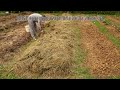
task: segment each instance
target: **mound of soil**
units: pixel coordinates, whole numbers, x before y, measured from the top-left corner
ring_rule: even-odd
[[[31,76],[35,74],[38,75],[39,77],[48,78],[66,78],[70,75],[71,71],[71,67],[73,63],[72,62],[72,51],[73,45],[72,40],[73,36],[69,27],[65,29],[66,25],[69,25],[69,23],[70,22],[58,21],[55,24],[49,23],[51,25],[47,28],[46,29],[46,33],[42,36],[36,41],[31,44],[25,51],[21,57],[19,57],[19,59],[15,65],[13,66],[14,70],[14,72],[18,75],[23,76],[28,78],[29,77],[33,77]],[[29,76],[28,74],[29,72]]]

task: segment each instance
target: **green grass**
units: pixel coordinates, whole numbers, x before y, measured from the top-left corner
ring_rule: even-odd
[[[119,23],[115,23],[115,22],[109,19],[104,18],[103,24],[104,23],[106,25],[111,25],[115,26],[115,27],[119,32],[120,30],[120,24]],[[114,16],[112,15],[111,15],[112,17]]]
[[[106,36],[113,44],[119,48],[120,48],[120,40],[112,35],[112,34],[109,33],[108,30],[97,21],[93,21],[94,24],[98,27],[100,32]]]
[[[80,47],[80,30],[78,29],[74,31],[74,32],[76,36],[75,45],[74,43],[75,47],[74,50],[75,48],[74,57],[75,65],[74,70],[73,70],[75,74],[75,78],[86,79],[92,79],[93,78],[90,74],[88,68],[81,66],[81,63],[82,65],[85,59],[86,55],[86,54],[84,50]]]
[[[4,12],[6,11],[0,11],[0,16],[8,15]]]
[[[116,23],[114,22],[109,19],[107,19],[105,18],[103,22],[104,23],[106,24],[104,25],[113,25],[119,29],[120,29],[120,24],[118,23]]]
[[[8,73],[10,74],[4,75],[3,74],[2,79],[20,79],[17,77],[16,76],[14,73]]]
[[[120,24],[118,25],[116,25],[116,26],[119,32],[120,30]]]
[[[0,79],[17,79],[18,78],[11,70],[9,73],[3,65],[0,65]]]
[[[110,25],[111,24],[110,20],[104,19],[103,23],[106,25]]]
[[[116,77],[117,76],[112,76],[107,79],[120,79],[120,76]]]

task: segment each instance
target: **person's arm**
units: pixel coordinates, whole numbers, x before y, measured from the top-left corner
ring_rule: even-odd
[[[30,33],[33,39],[36,40],[35,36],[35,32],[31,29],[30,28]]]
[[[38,24],[37,24],[39,29],[41,30],[42,29],[41,25],[42,25],[41,19],[38,19]]]
[[[38,26],[41,31],[44,31],[42,29],[44,26],[44,20],[42,18],[44,17],[40,17],[38,21]]]
[[[33,22],[29,22],[29,31],[32,37],[32,38],[36,40],[35,35],[35,30],[34,23]]]
[[[31,16],[28,17],[29,30],[31,37],[35,40],[36,40],[35,35],[35,22],[34,24],[33,20]]]

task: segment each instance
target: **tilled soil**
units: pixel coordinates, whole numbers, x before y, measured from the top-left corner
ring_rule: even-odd
[[[101,22],[101,25],[104,25],[109,32],[116,37],[120,39],[120,32],[115,26],[111,24],[109,25],[105,25],[105,24]],[[108,19],[113,21],[111,22],[114,22],[118,24],[120,24],[120,21],[117,20],[112,17],[108,16],[105,17]]]
[[[0,28],[0,30],[3,30],[1,31],[0,32],[0,62],[3,62],[9,60],[14,53],[15,55],[15,50],[17,50],[20,46],[25,44],[26,43],[30,40],[28,32],[27,34],[24,27],[26,24],[26,22],[17,22],[15,21],[17,14],[16,15],[12,14],[14,15],[2,16],[1,15],[0,19],[2,22]]]
[[[120,74],[120,54],[116,47],[102,34],[99,31],[97,27],[90,22],[85,22],[87,23],[83,22],[85,23],[79,23],[79,27],[81,31],[82,42],[85,47],[85,51],[86,50],[88,55],[87,56],[85,65],[86,64],[90,69],[90,73],[99,78],[106,78],[111,76],[115,77],[113,76],[119,76]]]

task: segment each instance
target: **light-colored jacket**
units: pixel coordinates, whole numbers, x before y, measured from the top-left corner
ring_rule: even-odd
[[[30,33],[33,39],[35,39],[35,34],[37,30],[36,30],[37,25],[39,25],[38,27],[41,29],[42,17],[43,16],[37,13],[34,13],[28,16],[28,21]],[[36,21],[38,23],[36,26]]]

